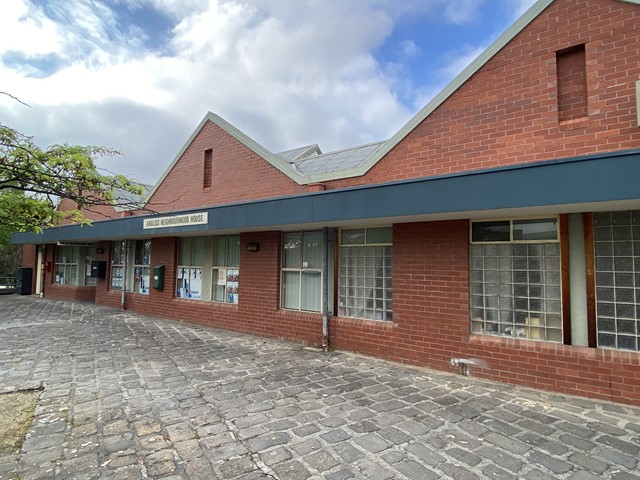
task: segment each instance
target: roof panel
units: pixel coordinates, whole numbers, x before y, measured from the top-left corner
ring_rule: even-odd
[[[314,156],[304,159],[297,164],[298,171],[306,175],[339,171],[357,167],[382,147],[386,143],[382,141],[336,151]]]

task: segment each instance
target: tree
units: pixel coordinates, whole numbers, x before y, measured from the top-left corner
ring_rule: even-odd
[[[95,159],[99,157],[119,155],[117,151],[105,147],[68,145],[54,145],[44,149],[39,148],[30,137],[0,122],[0,256],[15,254],[10,244],[11,232],[40,232],[45,228],[57,225],[66,220],[83,224],[90,223],[85,214],[95,207],[106,205],[123,208],[139,208],[144,188],[141,184],[122,175],[114,175],[96,166]],[[78,208],[62,211],[58,208],[61,199],[70,199]],[[0,92],[21,103],[18,99],[4,92]]]
[[[143,192],[143,187],[125,176],[103,173],[95,164],[95,157],[118,155],[116,151],[105,147],[69,145],[54,145],[44,150],[35,145],[33,139],[10,127],[0,124],[0,223],[15,231],[30,231],[37,232],[68,219],[81,223],[89,223],[82,211],[98,205],[136,206],[136,199],[121,193],[128,192],[140,196]],[[77,209],[63,212],[57,209],[60,199],[71,199],[77,205]]]
[[[139,201],[143,191],[143,186],[124,176],[104,173],[96,167],[94,157],[118,155],[116,151],[103,147],[68,145],[54,145],[44,150],[35,145],[32,139],[12,128],[0,124],[0,269],[0,275],[14,275],[15,265],[19,263],[20,249],[10,244],[11,232],[40,232],[45,228],[57,225],[67,220],[82,224],[90,223],[85,214],[102,205],[125,208],[140,208]],[[63,211],[57,207],[62,199],[70,199],[77,208]]]

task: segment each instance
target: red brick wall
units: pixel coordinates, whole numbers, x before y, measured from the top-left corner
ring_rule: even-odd
[[[337,348],[381,357],[400,362],[446,370],[455,371],[449,362],[454,358],[471,359],[479,365],[468,367],[472,375],[531,387],[596,398],[640,405],[640,355],[636,352],[626,352],[568,346],[502,337],[469,335],[468,272],[468,221],[449,221],[398,225],[394,226],[393,267],[394,324],[345,318],[331,319],[331,343]]]
[[[88,286],[80,286],[82,287],[75,286],[63,285],[52,283],[45,287],[45,293],[46,297],[58,300],[64,300],[81,301],[94,302],[96,295],[96,287]]]
[[[380,357],[399,362],[456,372],[450,363],[452,358],[471,359],[475,364],[468,367],[471,375],[547,390],[640,405],[640,357],[637,353],[602,350],[501,337],[470,335],[468,307],[468,221],[445,221],[394,225],[393,268],[394,322],[386,322],[334,317],[330,319],[331,345],[336,348]],[[276,232],[241,234],[240,285],[240,304],[234,305],[174,298],[176,238],[152,239],[152,265],[164,264],[166,268],[164,291],[151,290],[150,295],[126,294],[127,310],[273,338],[281,338],[318,346],[322,339],[321,315],[287,311],[279,309],[280,263],[280,234]],[[78,288],[48,284],[46,288],[46,296],[60,299],[91,300],[90,286]],[[121,293],[108,289],[109,278],[99,281],[95,291],[95,302],[119,308]],[[250,253],[245,249],[248,242],[258,242],[260,252]],[[100,260],[109,257],[107,246]]]
[[[300,186],[212,122],[207,122],[151,198],[148,207],[156,211],[169,211],[280,196],[282,195],[306,192],[306,186]],[[213,149],[211,188],[203,188],[204,158],[206,149]]]
[[[252,333],[272,338],[283,338],[307,344],[320,345],[322,340],[322,330],[321,315],[286,311],[279,309],[280,267],[280,242],[281,234],[277,232],[241,234],[240,265],[240,304],[226,304],[214,302],[175,298],[176,272],[175,267],[177,238],[157,238],[152,240],[151,261],[152,265],[165,265],[165,279],[164,290],[159,291],[152,288],[149,295],[126,293],[126,308],[146,314],[154,315],[241,332]],[[108,290],[109,278],[98,284],[96,303],[119,307],[121,299],[121,292]],[[254,241],[261,246],[258,252],[247,252],[246,244]]]
[[[558,111],[559,121],[573,120],[588,117],[588,94],[586,70],[586,59],[584,46],[575,48],[563,52],[559,52],[556,56],[558,101]]]

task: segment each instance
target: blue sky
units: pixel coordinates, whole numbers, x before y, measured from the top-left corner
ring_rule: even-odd
[[[103,165],[151,184],[157,180],[208,110],[217,113],[273,152],[316,142],[325,151],[389,138],[531,5],[532,0],[4,0],[0,20],[0,91],[7,92],[30,104],[29,108],[0,95],[0,121],[35,137],[37,144],[72,143],[103,145],[119,149],[125,155]]]

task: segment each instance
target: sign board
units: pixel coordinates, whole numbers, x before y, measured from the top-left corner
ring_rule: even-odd
[[[208,224],[208,212],[201,212],[199,213],[192,213],[188,214],[171,216],[150,218],[144,219],[143,229],[163,228],[172,227],[177,227]]]

